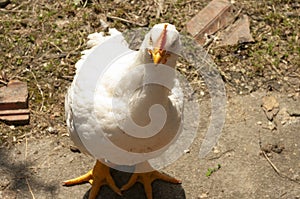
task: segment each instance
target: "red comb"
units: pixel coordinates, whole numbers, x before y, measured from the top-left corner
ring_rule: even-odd
[[[164,49],[164,47],[166,43],[166,36],[167,38],[166,32],[167,34],[167,28],[168,24],[166,24],[165,23],[164,28],[157,42],[157,46],[156,44],[157,48],[161,49],[160,50]]]

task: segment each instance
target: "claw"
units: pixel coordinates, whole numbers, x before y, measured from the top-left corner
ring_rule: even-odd
[[[71,186],[80,184],[88,182],[92,185],[92,187],[89,194],[89,199],[96,199],[97,196],[100,189],[103,185],[108,185],[113,191],[119,195],[122,195],[121,191],[116,185],[110,173],[110,168],[104,164],[103,164],[99,161],[97,161],[95,166],[94,166],[93,170],[91,170],[87,173],[79,177],[69,180],[63,182],[64,187],[65,186]]]
[[[168,182],[175,183],[181,183],[181,181],[167,175],[159,172],[157,171],[151,171],[153,172],[141,173],[133,173],[131,177],[127,184],[124,185],[121,189],[121,191],[125,191],[129,189],[131,187],[137,182],[139,182],[143,184],[144,186],[145,193],[147,197],[147,199],[151,199],[153,198],[152,193],[152,182],[158,179]]]

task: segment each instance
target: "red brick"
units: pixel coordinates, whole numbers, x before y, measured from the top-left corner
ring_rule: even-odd
[[[12,81],[10,81],[7,86],[3,87],[0,88],[0,110],[23,109],[26,108],[28,108],[28,96],[27,83],[22,82],[15,80]]]
[[[220,29],[226,27],[233,19],[233,13],[232,4],[226,0],[213,0],[195,16],[187,23],[187,30],[200,44],[204,44],[205,42],[205,34],[213,34]]]
[[[30,115],[28,114],[23,114],[19,115],[8,115],[4,116],[0,115],[0,120],[4,121],[5,123],[19,125],[24,125],[29,123]]]
[[[0,120],[1,120],[7,123],[20,125],[29,123],[29,119],[28,98],[28,94],[27,85],[26,83],[15,80],[9,82],[7,86],[3,87],[0,88]]]
[[[19,115],[24,115],[29,114],[29,109],[17,109],[13,110],[0,110],[0,117],[4,116]]]

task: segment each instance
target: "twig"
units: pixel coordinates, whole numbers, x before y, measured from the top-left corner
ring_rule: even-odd
[[[74,77],[75,76],[68,76],[64,75],[60,77],[65,80],[72,81]]]
[[[28,142],[26,135],[25,137],[25,162],[27,158],[27,156]]]
[[[52,46],[56,47],[62,54],[63,52],[63,50],[55,44],[53,42],[49,42]]]
[[[260,143],[259,141],[260,149],[263,155],[268,162],[274,170],[280,177],[285,178],[296,183],[300,184],[300,181],[296,179],[291,178],[288,176],[280,172],[280,171],[275,165],[269,158],[265,152],[262,148],[261,144],[261,140]]]
[[[295,72],[293,73],[295,74],[290,74],[287,76],[292,77],[296,77],[300,78],[300,74],[299,74]]]
[[[279,170],[271,161],[266,154],[265,151],[261,150],[264,156],[268,162],[270,164],[277,174],[281,176],[281,174]]]
[[[83,8],[85,8],[88,2],[88,0],[86,0],[84,3]]]
[[[8,83],[7,82],[0,79],[0,83],[5,85],[5,87]]]
[[[11,12],[15,13],[19,13],[23,12],[21,13],[28,12],[30,11],[20,10],[18,10],[19,8],[25,5],[30,3],[32,1],[30,0],[26,2],[23,2],[17,6],[11,9],[6,9],[0,8],[0,11],[3,12],[7,13]]]
[[[31,187],[27,178],[25,178],[30,194],[31,192],[32,198],[33,199],[35,199],[35,197],[32,191]]]
[[[28,0],[28,1],[20,3],[19,5],[13,8],[12,9],[12,10],[16,10],[25,5],[30,3],[31,1],[32,0]]]
[[[210,35],[210,39],[207,34],[206,36],[206,40],[204,45],[203,43],[203,48],[206,48],[207,46],[207,51],[209,51],[212,43],[218,40],[219,39],[218,36]]]
[[[192,3],[197,2],[196,0],[191,0],[189,1],[185,1],[178,4],[178,5],[182,6],[189,5]]]
[[[26,137],[27,136],[32,134],[31,130],[29,133],[24,134],[17,137],[17,139],[22,139]]]
[[[35,75],[31,70],[27,69],[25,70],[28,71],[32,74],[32,75],[36,83],[36,85],[41,95],[42,99],[42,104],[40,110],[41,112],[43,110],[44,106],[44,100],[45,102],[44,94],[42,90],[40,85],[39,84]]]
[[[157,9],[156,18],[159,18],[161,14],[162,13],[163,13],[164,6],[165,2],[164,0],[159,0],[155,1],[158,6]]]
[[[70,55],[77,55],[80,48],[83,46],[84,42],[85,41],[80,40],[80,44],[73,50],[68,53],[65,57],[67,59],[68,59]],[[82,34],[81,36],[83,36]]]
[[[281,77],[282,75],[282,74],[276,67],[268,57],[265,57],[265,58],[270,64],[272,69],[276,71]]]
[[[11,10],[0,8],[0,11],[4,13],[20,13],[23,12],[21,13],[28,12],[29,14],[29,11],[19,10]]]
[[[107,15],[107,19],[108,18],[115,20],[118,20],[124,22],[129,23],[140,26],[142,27],[147,25],[147,23],[143,24],[129,20],[122,18],[114,16]]]

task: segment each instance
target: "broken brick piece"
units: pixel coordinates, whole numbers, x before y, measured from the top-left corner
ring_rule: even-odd
[[[29,123],[29,118],[30,118],[29,114],[24,114],[20,115],[14,115],[0,116],[0,120],[6,121],[4,122],[8,124],[19,125],[24,125]]]
[[[29,109],[17,109],[13,110],[0,110],[0,117],[6,116],[17,115],[24,115],[29,114]]]
[[[246,15],[242,15],[234,24],[230,25],[228,29],[221,34],[220,39],[220,46],[225,45],[234,45],[239,43],[254,42],[254,40],[250,32],[250,26],[249,17]]]
[[[213,0],[195,16],[187,23],[187,30],[200,44],[204,44],[206,40],[205,35],[206,34],[211,35],[209,34],[213,34],[216,32],[220,29],[226,27],[233,19],[234,18],[233,13],[232,4],[226,0]]]
[[[22,82],[15,80],[8,82],[8,85],[0,88],[0,110],[23,109],[28,108],[28,96],[27,83]]]
[[[10,124],[14,124],[19,125],[28,124],[29,122],[28,96],[27,83],[22,82],[15,80],[8,82],[7,86],[1,87],[0,88],[0,120]]]

